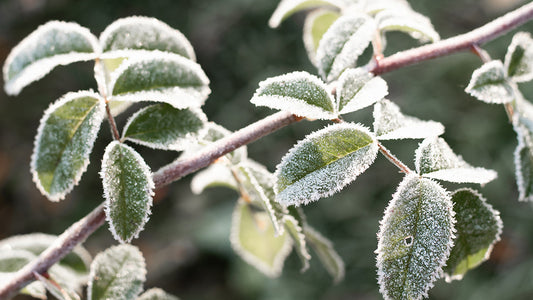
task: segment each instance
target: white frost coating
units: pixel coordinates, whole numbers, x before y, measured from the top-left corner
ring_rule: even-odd
[[[317,77],[306,72],[298,71],[278,76],[269,78],[259,83],[259,87],[250,101],[257,106],[264,106],[289,112],[296,115],[313,119],[319,119],[330,120],[339,117],[333,112],[334,104],[334,100],[330,93],[327,93],[328,89],[325,83]],[[269,88],[274,84],[282,84],[288,86],[293,89],[294,96],[268,95],[260,95],[268,92]],[[321,107],[305,102],[303,97],[311,97],[315,98],[322,97],[326,97],[326,99],[320,99],[327,102],[327,105],[331,105],[332,111],[329,111]],[[310,88],[318,89],[322,94],[311,94]]]
[[[397,9],[411,9],[411,7],[406,0],[363,0],[359,2],[363,2],[364,9],[367,14],[374,15],[377,13],[386,9],[396,10]]]
[[[316,7],[325,6],[329,6],[335,9],[342,9],[344,4],[342,0],[282,0],[278,5],[276,9],[270,19],[268,23],[271,28],[275,28],[279,26],[281,22],[291,15],[299,11]]]
[[[164,38],[166,43],[178,45],[187,53],[187,58],[196,61],[196,57],[192,46],[188,40],[180,31],[173,28],[167,24],[155,18],[140,16],[133,16],[124,18],[115,21],[107,27],[101,34],[99,39],[101,48],[104,49],[106,45],[110,42],[109,40],[112,34],[124,27],[137,26],[137,29],[141,32],[136,32],[136,37],[141,34],[144,39],[151,38],[151,40],[145,41],[132,40],[127,42],[132,42],[136,43],[136,46],[142,46],[142,42],[162,42],[157,40],[163,38]],[[159,33],[155,36],[149,36],[153,33],[148,29],[156,29]],[[124,36],[123,39],[127,40],[129,36]]]
[[[442,170],[437,171],[428,173],[421,175],[424,177],[458,183],[475,183],[483,185],[497,178],[497,173],[493,170],[488,170],[483,168],[477,167],[471,167],[467,168],[457,168]]]
[[[316,20],[321,17],[328,14],[336,14],[337,18],[341,15],[328,9],[316,9],[307,14],[304,24],[303,31],[303,41],[309,58],[313,65],[318,66],[318,63],[316,59],[316,52],[318,45],[319,40],[315,40],[316,36],[313,35],[313,31]]]
[[[514,35],[511,43],[508,48],[506,55],[505,54],[504,66],[507,73],[509,72],[510,64],[513,56],[519,47],[523,52],[524,50],[523,56],[520,60],[518,65],[512,65],[515,69],[513,74],[507,74],[516,82],[525,82],[529,81],[533,79],[533,40],[530,34],[526,32],[519,32]],[[513,64],[516,64],[517,62],[513,60]]]
[[[136,71],[138,76],[143,76],[147,79],[151,74],[142,68],[142,64],[147,64],[161,62],[174,63],[180,65],[182,69],[173,70],[179,72],[192,72],[200,79],[202,86],[188,87],[184,87],[178,86],[131,92],[118,95],[111,95],[107,98],[111,100],[135,102],[148,101],[163,102],[171,105],[178,109],[193,107],[199,107],[203,105],[211,91],[208,86],[210,82],[200,65],[182,56],[176,54],[158,51],[146,51],[142,50],[132,51],[127,50],[113,53],[108,56],[103,56],[108,58],[115,57],[124,57],[123,55],[131,55],[128,59],[119,66],[116,70],[112,72],[109,86],[111,91],[113,91],[117,81],[122,76],[125,71],[130,70]]]
[[[422,42],[429,42],[427,41],[435,42],[440,40],[440,36],[434,29],[429,19],[407,7],[402,9],[401,6],[397,6],[393,9],[386,9],[376,14],[375,18],[378,25],[378,29],[383,32],[399,30],[409,33],[412,37],[421,41]]]
[[[220,163],[216,163],[203,170],[196,174],[191,181],[191,189],[194,194],[200,194],[207,188],[213,186],[224,186],[232,188],[238,191],[238,185],[229,167],[224,164]]]
[[[336,107],[339,114],[344,114],[356,111],[371,105],[385,97],[388,93],[388,87],[386,82],[380,77],[373,77],[373,75],[361,69],[348,69],[342,73],[339,79],[336,101]],[[342,101],[343,107],[339,108]]]
[[[296,218],[291,215],[284,215],[283,220],[286,229],[289,233],[293,240],[295,250],[300,258],[302,265],[300,272],[304,272],[310,267],[309,263],[311,256],[308,250],[307,246],[306,237],[304,233],[303,225],[300,225],[296,219]],[[290,225],[287,224],[290,223]]]
[[[151,288],[138,297],[137,300],[178,300],[180,299],[176,297],[167,293],[163,290],[159,288]]]
[[[58,21],[51,21],[40,26],[12,49],[5,62],[3,68],[3,75],[5,83],[4,89],[8,95],[18,95],[23,88],[34,81],[39,80],[47,74],[58,65],[66,65],[74,62],[92,60],[96,58],[101,51],[96,38],[88,29],[75,23]],[[42,44],[42,39],[48,32],[58,30],[66,34],[77,34],[86,40],[92,47],[94,53],[72,52],[45,57],[39,57],[39,54],[45,54],[38,51],[54,51],[54,45]],[[18,58],[36,59],[28,65],[24,67],[13,76],[9,74],[10,68]],[[54,40],[52,42],[64,42],[64,40]],[[56,39],[61,38],[60,36],[55,36]],[[44,48],[52,46],[52,48]]]
[[[34,143],[34,149],[31,157],[30,168],[33,180],[40,192],[52,201],[58,201],[63,200],[68,193],[78,184],[89,163],[89,156],[85,157],[82,165],[71,182],[67,182],[60,193],[50,193],[45,190],[41,183],[37,169],[37,163],[38,155],[46,155],[37,151],[39,145],[40,145],[47,121],[54,112],[60,107],[70,102],[79,98],[89,97],[94,98],[99,100],[92,119],[89,119],[89,126],[90,130],[87,132],[86,145],[90,154],[105,114],[105,103],[103,99],[100,95],[91,91],[79,91],[77,92],[71,92],[66,94],[49,106],[45,111],[39,125]]]
[[[484,64],[473,72],[471,79],[468,85],[465,89],[465,92],[484,102],[492,104],[504,104],[513,101],[515,97],[513,89],[507,80],[506,72],[502,62],[498,60],[495,60]]]
[[[323,263],[328,272],[333,276],[334,283],[338,283],[344,279],[345,273],[345,267],[344,263],[342,259],[339,255],[334,249],[332,242],[320,233],[310,226],[306,225],[304,228],[304,232],[311,246],[314,246],[315,250],[318,254],[319,258]],[[327,248],[324,251],[319,249],[323,247]],[[327,252],[328,257],[322,257],[327,254],[322,252]],[[330,259],[332,260],[333,266],[330,265],[331,261],[328,260]]]
[[[105,206],[104,210],[106,214],[106,220],[109,225],[109,229],[116,240],[122,243],[128,243],[133,239],[137,238],[140,232],[144,229],[144,225],[148,222],[152,205],[155,186],[152,174],[149,167],[141,156],[134,149],[127,145],[113,140],[106,148],[102,160],[102,165],[100,173],[103,182],[103,186],[105,202]],[[111,168],[113,163],[110,156],[115,147],[121,147],[129,152],[134,158],[136,162],[136,166],[141,169],[148,184],[144,188],[147,194],[147,201],[146,208],[144,212],[144,217],[136,230],[127,240],[123,240],[118,234],[114,222],[111,218],[111,202],[115,200],[110,197],[114,194],[113,190],[117,188],[117,184],[125,184],[131,186],[137,186],[138,182],[117,182],[117,172]]]
[[[329,133],[346,130],[350,130],[357,131],[371,138],[372,142],[365,146],[357,149],[353,152],[309,173],[302,178],[280,191],[279,181],[275,186],[276,201],[286,206],[293,205],[298,206],[312,202],[324,197],[328,197],[338,192],[347,185],[353,181],[373,163],[377,155],[378,149],[377,141],[372,133],[365,127],[359,124],[347,123],[341,123],[332,125],[308,135],[305,139],[301,140],[282,158],[281,162],[277,165],[275,175],[278,181],[281,175],[282,169],[286,168],[292,161],[300,161],[306,157],[294,157],[298,149],[313,141],[320,140],[321,137]],[[311,156],[306,159],[313,159]]]
[[[533,147],[533,143],[530,131],[524,125],[520,124],[519,117],[515,115],[513,122],[515,132],[517,133],[518,144],[514,153],[515,175],[519,193],[519,201],[533,201],[533,194],[531,190],[531,183],[526,181],[531,181],[531,170],[523,170],[521,169],[532,165],[533,155],[532,151]],[[521,152],[526,151],[526,153],[530,159],[530,161],[523,161],[521,157]]]
[[[403,115],[397,105],[389,100],[384,99],[375,104],[373,114],[374,120],[373,127],[378,140],[411,139],[420,139],[438,136],[444,133],[444,127],[441,123],[433,121],[424,121],[414,117]]]

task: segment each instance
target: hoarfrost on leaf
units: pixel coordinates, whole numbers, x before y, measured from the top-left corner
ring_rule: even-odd
[[[75,23],[56,21],[50,21],[37,29],[20,42],[16,47],[14,47],[6,59],[3,68],[4,87],[7,95],[18,95],[23,88],[34,81],[39,80],[47,74],[57,66],[62,65],[66,65],[74,62],[91,60],[96,58],[100,52],[100,48],[96,37],[87,29]]]
[[[206,188],[215,187],[227,187],[238,191],[238,186],[236,181],[229,167],[222,163],[216,163],[203,170],[195,174],[191,181],[191,189],[194,194],[201,194]]]
[[[309,58],[312,63],[316,66],[318,66],[318,63],[316,59],[316,52],[318,48],[319,43],[321,39],[324,34],[329,28],[341,15],[337,12],[326,9],[318,9],[309,13],[306,17],[303,30],[303,41]]]
[[[345,266],[343,260],[335,250],[331,241],[318,232],[314,229],[307,225],[308,226],[304,226],[304,232],[306,239],[317,255],[319,259],[328,272],[333,278],[334,283],[338,283],[344,279],[345,273]]]
[[[520,32],[515,34],[509,47],[506,54],[504,63],[507,74],[514,82],[525,82],[533,79],[533,40],[528,32]]]
[[[106,147],[102,163],[101,174],[104,190],[106,218],[109,224],[110,230],[117,241],[124,243],[128,243],[134,238],[138,237],[149,217],[152,200],[154,185],[151,172],[141,156],[130,147],[117,141],[113,141]]]
[[[277,201],[286,206],[306,204],[331,195],[339,191],[345,186],[353,181],[371,165],[375,159],[378,151],[377,141],[373,135],[368,129],[358,124],[348,123],[338,123],[308,135],[304,140],[299,141],[284,157],[278,166],[275,174],[276,178],[275,188]]]
[[[426,138],[416,151],[415,161],[416,171],[420,174],[425,177],[459,183],[472,183],[485,184],[495,179],[498,175],[495,171],[477,167],[473,167],[464,161],[460,156],[456,155],[446,142],[441,138]]]
[[[289,112],[296,115],[313,119],[324,119],[328,120],[337,118],[335,111],[333,98],[330,94],[326,85],[317,77],[306,72],[293,72],[283,75],[269,78],[259,83],[259,87],[250,101],[257,106],[264,106]]]
[[[282,0],[278,5],[276,9],[271,17],[269,21],[269,25],[271,28],[275,28],[279,26],[281,22],[293,14],[300,11],[313,8],[320,7],[327,7],[336,10],[340,10],[343,6],[342,0]]]
[[[40,283],[42,283],[48,292],[56,298],[60,300],[81,300],[80,296],[74,291],[67,287],[63,286],[56,282],[51,280],[36,272],[34,272],[34,275]]]
[[[73,188],[79,182],[89,163],[89,157],[102,121],[105,115],[105,102],[98,94],[88,91],[82,91],[67,94],[47,108],[41,120],[34,145],[30,166],[33,180],[42,194],[52,201],[62,200]]]
[[[402,31],[407,33],[414,38],[419,40],[422,42],[435,42],[440,40],[440,37],[433,27],[430,20],[426,17],[414,11],[410,8],[401,8],[397,6],[396,7],[383,10],[376,14],[375,18],[378,25],[378,29],[382,32],[393,31]]]
[[[287,231],[293,240],[295,250],[302,264],[300,272],[305,272],[309,267],[309,261],[311,258],[307,245],[306,239],[306,235],[304,233],[303,224],[299,223],[296,218],[291,215],[284,215],[283,220]]]
[[[165,291],[159,288],[151,288],[138,297],[137,300],[179,300],[178,298],[165,292]]]
[[[453,245],[454,221],[450,194],[434,181],[420,177],[416,174],[406,175],[385,211],[384,217],[380,223],[380,229],[378,234],[377,263],[380,291],[386,299],[420,299],[427,296],[428,290],[432,287],[435,280],[439,278]],[[405,242],[406,238],[410,238],[409,244]]]
[[[515,99],[514,90],[512,85],[508,80],[507,75],[502,62],[498,60],[494,60],[483,65],[474,71],[469,84],[465,90],[467,93],[486,103],[497,104],[509,103]]]
[[[515,116],[513,124],[514,124],[514,129],[517,135],[518,143],[517,147],[514,153],[514,159],[516,174],[516,178],[519,194],[519,201],[533,201],[533,135],[530,127],[526,126],[527,118]]]
[[[414,117],[403,115],[397,105],[389,100],[383,99],[374,105],[374,110],[373,114],[374,120],[373,127],[378,140],[411,139],[420,139],[438,136],[444,133],[444,127],[441,123],[433,121],[423,121]]]
[[[375,77],[370,73],[360,68],[356,69],[349,69],[342,73],[339,79],[336,95],[336,108],[339,114],[344,114],[356,111],[371,105],[385,97],[388,93],[388,87],[386,82],[380,77]]]
[[[367,14],[374,15],[384,10],[389,9],[411,10],[411,6],[409,4],[406,0],[361,0],[363,7],[364,5],[364,10]]]

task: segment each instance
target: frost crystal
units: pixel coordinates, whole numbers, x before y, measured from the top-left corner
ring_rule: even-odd
[[[528,32],[519,32],[513,36],[513,39],[509,47],[505,57],[505,69],[509,77],[511,77],[516,82],[525,82],[533,79],[533,40]]]
[[[388,87],[386,82],[380,77],[372,77],[374,76],[363,69],[360,68],[356,69],[349,69],[344,72],[339,79],[336,97],[336,108],[340,115],[356,111],[371,105],[380,100],[388,94]]]
[[[316,7],[325,6],[329,6],[335,9],[342,8],[343,4],[343,0],[282,0],[274,12],[269,21],[269,27],[275,28],[279,26],[281,22],[296,12]]]
[[[528,121],[525,118],[521,120],[519,117],[515,117],[513,124],[514,124],[514,129],[517,134],[518,144],[514,154],[514,160],[516,172],[516,179],[519,192],[519,201],[533,201],[533,142],[531,129],[524,125],[524,121]]]
[[[494,104],[501,104],[513,101],[515,97],[512,85],[508,82],[505,69],[501,61],[496,60],[484,64],[473,72],[471,80],[465,91],[469,94],[484,102]]]
[[[303,224],[301,224],[291,215],[284,215],[283,220],[285,227],[287,231],[293,239],[294,245],[295,250],[299,257],[302,264],[301,272],[306,271],[309,267],[309,262],[311,258],[307,247],[306,238],[303,228]]]

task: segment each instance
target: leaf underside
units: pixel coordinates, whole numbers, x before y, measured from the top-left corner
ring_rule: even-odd
[[[374,76],[361,68],[356,69],[348,69],[340,76],[336,96],[336,103],[339,114],[344,114],[356,111],[371,105],[385,97],[388,93],[388,87],[386,82],[382,78]]]

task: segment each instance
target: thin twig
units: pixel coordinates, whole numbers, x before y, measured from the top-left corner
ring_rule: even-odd
[[[385,147],[379,142],[378,143],[379,151],[393,164],[400,169],[400,171],[406,174],[409,174],[413,172],[402,162],[397,158]]]
[[[487,63],[491,61],[492,60],[490,56],[486,50],[482,49],[479,45],[475,44],[471,46],[471,51],[482,60],[483,63]]]
[[[105,106],[107,117],[109,122],[112,135],[114,140],[120,141],[120,134],[117,127],[115,120],[111,112],[109,102],[107,95],[107,89],[105,77],[105,71],[104,67],[99,58],[95,58],[95,71],[96,75],[101,77],[100,80],[97,79],[98,88],[100,95],[104,98],[105,102]]]

